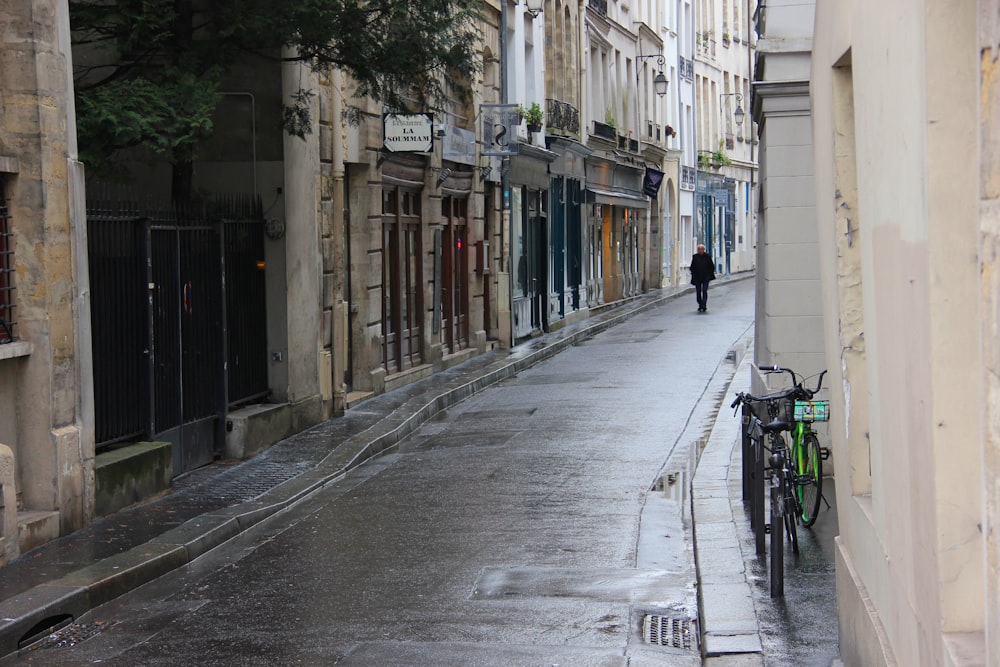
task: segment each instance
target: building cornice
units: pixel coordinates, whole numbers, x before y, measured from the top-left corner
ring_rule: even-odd
[[[769,37],[758,40],[756,47],[757,53],[762,55],[773,54],[792,54],[811,53],[813,49],[813,41],[811,37]]]
[[[752,83],[752,117],[759,124],[766,115],[786,114],[799,115],[811,112],[810,85],[808,80],[789,80],[787,81],[756,81]]]

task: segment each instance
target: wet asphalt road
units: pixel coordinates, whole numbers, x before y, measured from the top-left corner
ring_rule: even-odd
[[[695,573],[680,509],[652,490],[666,461],[706,416],[697,409],[709,380],[733,344],[748,332],[754,316],[752,280],[713,288],[710,313],[697,314],[693,296],[651,309],[447,410],[389,453],[185,567],[87,614],[76,625],[81,641],[70,647],[50,647],[21,656],[16,664],[61,665],[476,665],[698,665],[697,647],[652,646],[643,640],[640,626],[644,615],[695,616]],[[657,535],[639,535],[643,511],[660,512]],[[788,629],[780,607],[774,607],[773,627]],[[777,634],[772,650],[782,652]]]

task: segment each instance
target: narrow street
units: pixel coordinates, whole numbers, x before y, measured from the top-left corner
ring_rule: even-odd
[[[726,353],[749,333],[754,317],[753,280],[712,287],[708,313],[697,313],[693,295],[653,308],[439,414],[401,445],[190,564],[85,615],[77,625],[89,637],[71,647],[50,647],[22,655],[16,664],[195,665],[701,665],[696,639],[665,646],[644,641],[641,620],[651,614],[691,621],[697,617],[696,574],[679,501],[656,489],[668,459],[693,443],[714,418],[719,405],[712,377],[735,370]]]

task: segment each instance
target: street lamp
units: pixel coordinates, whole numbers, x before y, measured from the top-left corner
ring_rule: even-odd
[[[657,95],[662,98],[667,92],[669,82],[663,72],[664,67],[666,62],[664,56],[659,54],[643,55],[636,56],[636,60],[641,60],[649,58],[653,58],[657,59],[657,63],[660,68],[653,81],[654,89]],[[639,71],[637,71],[637,83],[639,76]],[[642,70],[645,66],[644,62]]]
[[[721,98],[728,96],[734,96],[736,100],[737,106],[733,114],[736,123],[741,126],[745,117],[745,113],[741,105],[743,97],[740,93],[724,93],[720,95],[720,105],[721,103]]]
[[[529,12],[534,20],[543,10],[544,0],[526,0],[525,3],[528,14]]]
[[[659,71],[654,79],[654,88],[657,95],[662,97],[666,94],[669,82],[661,70]]]

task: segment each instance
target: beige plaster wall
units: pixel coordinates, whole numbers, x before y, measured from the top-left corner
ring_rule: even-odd
[[[841,650],[847,664],[954,664],[948,647],[953,635],[983,630],[982,482],[969,474],[971,462],[982,460],[980,338],[979,280],[976,147],[978,67],[968,46],[976,32],[975,5],[957,0],[863,2],[818,0],[813,61],[813,95],[817,210],[824,299],[827,364],[831,370],[834,445],[840,526],[838,588],[841,623]]]
[[[985,580],[985,650],[987,659],[995,663],[1000,661],[1000,553],[998,549],[997,518],[1000,514],[1000,486],[995,482],[1000,476],[1000,301],[1000,275],[997,265],[1000,253],[1000,0],[983,0],[980,4],[980,69],[982,86],[980,104],[980,222],[982,233],[982,284],[984,363],[987,405],[985,419],[986,427],[983,461],[985,519],[983,532],[986,537]]]
[[[819,270],[814,186],[812,172],[812,132],[808,96],[802,95],[794,103],[786,96],[764,99],[762,104],[765,139],[761,144],[762,163],[761,180],[763,210],[758,241],[759,302],[756,339],[756,363],[789,366],[802,375],[814,375],[824,369],[822,308],[819,298]]]

